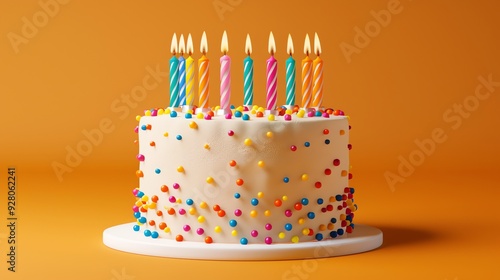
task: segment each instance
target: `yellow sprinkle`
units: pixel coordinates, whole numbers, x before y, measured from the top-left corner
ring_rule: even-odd
[[[140,121],[141,117],[140,115],[137,115],[136,118],[137,121]]]
[[[308,228],[306,228],[302,230],[302,234],[304,235],[308,235],[310,231]]]
[[[237,230],[232,230],[231,235],[233,236],[237,236],[238,234]]]
[[[157,115],[158,114],[159,115],[163,115],[164,113],[164,109],[158,109]]]
[[[257,105],[253,105],[252,108],[252,110],[258,110],[259,106]]]
[[[287,201],[288,199],[288,198],[285,194],[283,197],[282,195],[282,199],[283,201]]]
[[[168,108],[166,108],[164,112],[164,114],[169,115],[171,112],[172,111]]]
[[[353,202],[352,199],[348,199],[347,198],[346,203],[348,206],[352,206]]]
[[[149,209],[155,209],[157,206],[157,204],[153,202],[151,202],[148,206]]]
[[[301,109],[297,114],[297,115],[299,118],[303,118],[305,115],[305,110]]]
[[[197,212],[195,208],[191,207],[189,210],[189,213],[192,215],[196,214]]]
[[[308,174],[303,174],[301,177],[302,181],[307,181],[309,178]]]
[[[334,224],[333,223],[329,223],[327,226],[328,231],[329,230],[333,230],[334,228]]]
[[[238,111],[242,112],[244,109],[244,107],[242,106],[238,106],[236,109],[236,111]]]
[[[250,110],[251,114],[255,115],[256,114],[256,110],[251,110],[251,112]]]
[[[350,221],[348,220],[346,220],[346,226],[349,226],[350,225]]]
[[[294,236],[291,238],[291,242],[294,243],[298,243],[299,241],[299,237],[298,236]]]
[[[208,150],[210,149],[210,145],[206,143],[205,145],[204,143],[204,148]]]
[[[326,229],[326,225],[322,224],[320,224],[319,229],[321,231],[327,230]]]
[[[204,209],[208,207],[207,203],[203,201],[201,202],[200,203],[200,207]]]
[[[214,179],[211,177],[207,177],[206,182],[210,184],[214,183]]]
[[[148,201],[149,199],[150,198],[146,195],[145,195],[141,197],[141,200],[144,201]]]
[[[262,168],[263,166],[264,168],[265,163],[264,165],[264,161],[258,161],[258,166]]]
[[[199,223],[203,223],[205,221],[205,217],[203,216],[198,216],[197,220],[198,220]]]
[[[278,235],[278,236],[280,239],[284,239],[286,236],[284,232],[280,232]]]
[[[347,176],[347,171],[346,170],[342,170],[341,172],[341,176],[343,177]]]
[[[214,230],[216,233],[220,233],[222,230],[220,226],[216,226],[214,229]]]
[[[340,216],[340,220],[345,220],[346,219],[346,215],[345,214],[341,214]]]
[[[201,113],[197,113],[196,116],[197,119],[203,119],[204,117],[203,113],[199,112]]]
[[[183,167],[184,166],[178,166],[177,169],[177,171],[181,173],[185,171]]]
[[[264,193],[262,192],[258,192],[257,195],[258,198],[260,198],[264,197]]]
[[[170,228],[168,227],[167,226],[164,230],[165,233],[169,233],[170,232]]]
[[[188,113],[193,114],[193,110],[192,109],[188,109],[187,112]]]
[[[329,201],[330,202],[335,202],[336,200],[334,196],[330,196]]]
[[[268,217],[271,215],[271,211],[269,210],[265,210],[264,214],[267,218]]]
[[[273,132],[269,131],[266,133],[266,135],[268,138],[272,138],[273,136]]]
[[[169,133],[168,135],[168,132],[165,132],[164,135],[164,137],[168,137]]]
[[[145,209],[148,209],[148,204],[144,204],[142,207]]]
[[[274,121],[275,120],[275,116],[271,114],[272,115],[268,115],[268,120],[270,121]]]
[[[250,138],[246,138],[244,141],[244,143],[247,147],[248,146],[252,145],[252,140]]]
[[[182,199],[181,198],[177,198],[176,201],[176,203],[181,204],[182,203]]]
[[[257,211],[256,210],[252,210],[250,213],[251,218],[252,217],[256,217],[257,215]]]
[[[298,220],[298,224],[302,225],[303,223],[304,225],[304,219],[303,218],[299,218]]]
[[[151,111],[150,110],[146,110],[145,112],[145,116],[151,116]]]
[[[199,128],[198,127],[198,126],[196,122],[193,121],[189,123],[189,127],[193,129]]]
[[[139,207],[143,205],[142,201],[141,200],[137,200],[135,203],[136,206]]]
[[[258,107],[257,111],[258,110],[260,112],[264,112],[265,110],[265,108],[263,107]]]
[[[218,104],[216,107],[215,105],[214,111],[218,111],[220,108],[220,107]]]
[[[289,109],[288,108],[285,112],[285,114],[287,114],[291,115],[293,112],[293,110]]]

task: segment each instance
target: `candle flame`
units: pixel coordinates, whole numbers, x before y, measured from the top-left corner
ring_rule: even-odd
[[[221,53],[222,51],[225,55],[228,51],[228,43],[227,34],[225,30],[222,37],[221,46]]]
[[[318,33],[315,33],[314,42],[314,50],[317,56],[320,56],[321,52],[321,46],[319,38],[317,34]]]
[[[268,51],[271,55],[275,55],[274,54],[276,50],[275,42],[274,37],[272,32],[271,30],[269,37],[268,47]]]
[[[307,56],[311,51],[311,47],[310,40],[308,34],[306,34],[304,45],[304,52]]]
[[[294,48],[292,38],[290,34],[288,36],[287,48],[287,52],[288,52],[290,56],[292,56],[294,52]]]
[[[177,38],[176,33],[174,33],[172,38],[171,45],[171,52],[174,56],[177,52],[178,48]]]
[[[185,42],[183,34],[181,34],[179,40],[179,52],[182,56],[184,54],[185,50]]]
[[[247,34],[245,47],[245,51],[249,56],[252,52],[252,47],[251,40],[249,34]]]
[[[207,39],[205,31],[204,31],[202,35],[200,46],[200,51],[204,56],[208,51],[208,46]]]
[[[188,35],[186,46],[186,52],[191,56],[193,52],[193,46],[192,37],[190,33]]]

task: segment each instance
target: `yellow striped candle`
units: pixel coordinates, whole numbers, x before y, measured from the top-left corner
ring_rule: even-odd
[[[308,34],[306,34],[304,46],[304,52],[306,56],[302,61],[302,108],[311,108],[312,92],[312,61],[309,57],[309,53],[311,52],[310,40]]]
[[[322,106],[323,96],[323,62],[320,57],[321,53],[321,47],[319,39],[317,33],[315,33],[314,44],[314,50],[317,56],[313,63],[314,74],[313,77],[313,105],[315,108],[319,108]]]
[[[186,60],[186,104],[188,108],[188,109],[193,106],[194,96],[194,87],[193,89],[194,81],[194,60],[191,56],[193,53],[193,46],[191,34],[188,34],[186,49],[187,55],[188,53],[188,57]]]
[[[204,109],[208,108],[209,104],[208,105],[209,99],[209,59],[205,56],[208,51],[208,45],[205,31],[203,33],[200,45],[200,52],[202,53],[202,57],[198,61],[198,68],[199,66],[198,72],[199,90],[198,88],[199,94],[199,108]]]

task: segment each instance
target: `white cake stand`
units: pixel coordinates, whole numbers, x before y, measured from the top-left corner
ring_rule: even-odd
[[[382,245],[383,239],[382,231],[371,226],[357,224],[353,232],[338,238],[321,241],[304,242],[285,244],[250,244],[246,245],[236,244],[224,244],[218,243],[207,244],[200,242],[178,241],[166,239],[153,239],[131,229],[135,223],[127,223],[106,229],[103,233],[103,241],[106,246],[118,250],[133,253],[154,256],[188,259],[219,260],[282,260],[320,258],[338,256],[359,253],[375,249]]]

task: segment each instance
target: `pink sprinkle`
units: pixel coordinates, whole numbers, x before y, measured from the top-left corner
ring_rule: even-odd
[[[244,111],[248,111],[251,109],[247,106],[244,106]]]
[[[204,229],[202,228],[198,228],[196,231],[196,232],[198,235],[202,235],[204,233]]]
[[[234,135],[234,131],[230,130],[229,129],[228,134],[229,136],[233,136]]]
[[[172,203],[176,202],[176,200],[175,196],[170,196],[169,199],[170,202]]]
[[[133,189],[132,193],[133,193],[134,196],[136,196],[139,191],[138,189]]]
[[[230,113],[229,113],[225,115],[226,120],[227,119],[231,119],[232,118],[232,114]]]
[[[258,231],[256,230],[252,230],[251,233],[252,238],[253,237],[257,237],[258,235]]]
[[[133,211],[134,212],[138,212],[139,210],[139,208],[135,205],[132,207]]]
[[[211,115],[207,114],[206,114],[204,118],[206,119],[204,120],[211,120],[212,119]]]
[[[296,151],[297,149],[298,148],[294,145],[291,145],[290,147],[291,151]]]
[[[155,109],[151,111],[151,116],[157,116],[157,110]]]
[[[266,237],[265,239],[265,243],[268,244],[272,244],[272,238],[270,237]]]
[[[339,115],[344,116],[344,112],[341,110],[337,110],[339,111]]]
[[[234,212],[235,216],[239,216],[237,217],[241,216],[242,212],[240,209],[236,209]]]
[[[315,112],[313,111],[311,111],[307,113],[308,117],[314,117],[315,116]]]
[[[190,230],[191,229],[189,225],[184,225],[183,228],[185,232],[186,230],[186,232]]]
[[[329,114],[325,112],[326,113],[324,113],[321,115],[325,118],[330,118],[330,115]]]
[[[267,230],[271,230],[272,229],[272,225],[268,223],[265,225],[265,229]]]
[[[144,161],[145,158],[144,155],[140,154],[138,154],[136,158],[140,161]]]
[[[290,217],[292,216],[292,211],[288,209],[285,211],[285,216]]]
[[[292,116],[289,114],[285,114],[284,117],[285,121],[291,121],[292,120]]]
[[[173,186],[174,189],[179,189],[180,187],[181,186],[177,183],[174,183]]]
[[[138,133],[139,128],[137,125],[134,129],[134,132],[137,133]]]
[[[186,214],[186,210],[182,208],[180,209],[178,210],[180,211],[178,211],[180,215],[182,215]]]

